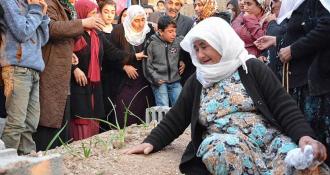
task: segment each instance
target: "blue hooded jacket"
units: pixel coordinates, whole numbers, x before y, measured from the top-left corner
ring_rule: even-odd
[[[49,38],[49,31],[48,26],[50,19],[47,15],[43,15],[41,6],[36,4],[28,4],[26,0],[0,0],[0,4],[4,11],[4,18],[0,20],[5,23],[6,29],[6,35],[5,33],[6,41],[5,52],[4,56],[1,61],[1,66],[11,65],[29,68],[42,72],[45,66],[42,55],[41,47],[45,45]]]

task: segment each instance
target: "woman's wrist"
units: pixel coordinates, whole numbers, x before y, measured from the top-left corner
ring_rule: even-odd
[[[72,65],[72,71],[73,71],[78,68],[78,65]]]

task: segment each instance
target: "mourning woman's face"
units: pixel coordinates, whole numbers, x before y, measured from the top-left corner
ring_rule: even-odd
[[[143,15],[139,15],[137,16],[133,19],[133,20],[131,24],[135,31],[137,32],[141,32],[144,28],[146,21],[145,16]]]
[[[208,43],[204,40],[197,40],[193,42],[194,49],[196,53],[197,58],[201,65],[202,64],[216,64],[220,62],[221,58],[222,57],[220,53],[216,50]]]

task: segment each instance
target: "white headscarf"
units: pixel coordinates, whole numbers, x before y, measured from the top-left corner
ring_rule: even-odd
[[[131,44],[135,46],[137,46],[143,43],[145,39],[147,34],[150,30],[147,21],[145,21],[145,26],[141,32],[136,32],[133,27],[132,24],[133,21],[136,17],[141,15],[145,17],[145,20],[148,20],[146,14],[144,10],[141,6],[137,5],[131,5],[127,10],[127,16],[124,21],[123,24],[125,35],[126,40]]]
[[[279,24],[283,22],[286,19],[290,19],[291,16],[294,10],[295,10],[306,0],[282,0],[282,3],[280,9],[279,15],[277,19],[277,23]],[[330,1],[328,0],[319,0],[326,9],[330,12]]]
[[[277,19],[277,23],[279,24],[283,21],[288,18],[288,20],[291,16],[293,11],[297,9],[305,0],[282,0],[281,6],[280,8],[279,15]]]
[[[330,14],[330,1],[328,0],[320,0],[320,1],[322,4],[329,12]]]
[[[210,17],[203,20],[191,29],[180,44],[185,51],[189,52],[193,63],[196,67],[196,73],[198,81],[205,87],[210,87],[215,83],[228,77],[231,75],[242,65],[247,74],[248,73],[246,65],[246,61],[251,58],[256,58],[252,55],[249,55],[247,51],[244,46],[244,43],[228,23],[222,19],[217,17]],[[193,44],[197,40],[201,40],[205,40],[205,41],[213,47],[216,51],[222,55],[220,62],[215,64],[201,64],[198,60]]]

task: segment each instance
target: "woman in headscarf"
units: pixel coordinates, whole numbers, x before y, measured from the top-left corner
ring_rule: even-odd
[[[81,118],[99,118],[104,119],[105,115],[103,101],[103,97],[101,77],[101,72],[102,58],[114,61],[119,58],[128,59],[128,54],[121,51],[116,48],[111,44],[108,41],[102,33],[94,29],[85,29],[83,35],[76,40],[74,47],[74,52],[77,56],[79,60],[78,64],[72,68],[71,91],[71,116],[72,118],[70,124],[71,130],[71,134],[74,140],[80,140],[94,135],[99,133],[99,122],[92,120]],[[89,0],[80,0],[74,4],[79,19],[83,19],[97,15],[98,6],[93,2]]]
[[[284,35],[274,37],[266,36],[259,39],[256,44],[261,50],[272,45],[278,47],[279,57],[284,66],[285,74],[283,75],[287,80],[285,82],[290,93],[294,98],[316,132],[318,137],[327,147],[328,153],[330,153],[330,60],[329,62],[330,54],[330,1],[326,0],[291,0],[281,6],[279,16],[277,20],[279,24],[288,18],[287,29]],[[328,159],[326,164],[330,165],[330,159]]]
[[[284,159],[289,151],[297,147],[303,148],[307,145],[311,145],[314,153],[314,160],[323,161],[326,157],[325,147],[319,142],[313,139],[315,136],[313,131],[291,97],[287,94],[270,69],[247,52],[242,41],[229,24],[220,18],[210,17],[200,22],[189,32],[181,43],[182,48],[189,52],[193,63],[196,67],[196,74],[192,75],[185,86],[175,106],[167,113],[165,117],[141,144],[123,151],[128,154],[135,153],[147,153],[159,151],[183,133],[190,123],[192,141],[188,145],[181,162],[180,167],[181,172],[187,174],[285,174],[287,169],[284,163]]]
[[[219,12],[218,9],[216,0],[194,0],[194,9],[196,14],[195,19],[195,24],[196,24],[204,19],[205,19],[212,16],[224,18],[229,24],[231,21],[231,17],[230,13],[224,12]]]
[[[234,20],[232,26],[236,32],[241,38],[244,42],[245,44],[245,48],[248,50],[249,54],[253,54],[257,57],[261,54],[261,50],[260,50],[252,43],[255,41],[260,37],[265,35],[266,30],[269,22],[267,18],[269,14],[269,10],[268,3],[264,0],[244,0],[244,15],[241,16],[242,20],[238,17]]]
[[[127,10],[127,15],[122,24],[117,25],[113,30],[110,37],[110,41],[119,49],[129,55],[129,59],[118,63],[110,63],[113,64],[112,77],[112,82],[108,90],[110,92],[109,96],[115,106],[116,114],[112,112],[112,123],[116,123],[116,116],[119,124],[122,127],[136,123],[141,123],[140,119],[144,119],[145,115],[145,109],[154,104],[153,100],[152,91],[143,75],[142,64],[142,59],[147,58],[144,54],[144,46],[145,42],[154,32],[152,26],[148,25],[146,15],[143,8],[138,5],[132,5]],[[134,115],[130,115],[131,113],[126,110],[127,107]],[[109,107],[112,109],[111,103],[108,103]],[[112,110],[110,110],[105,112],[108,114]],[[127,113],[127,121],[125,118]],[[147,88],[143,87],[147,86]]]

